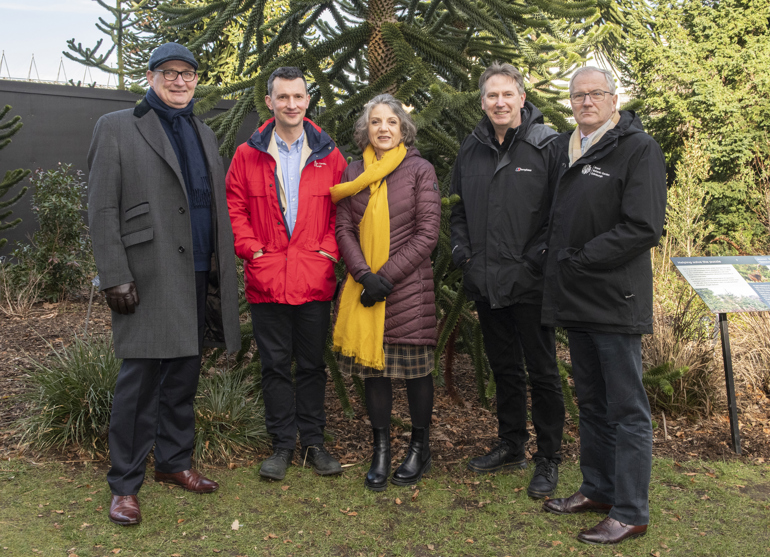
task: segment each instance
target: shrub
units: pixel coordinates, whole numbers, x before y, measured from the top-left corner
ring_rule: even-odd
[[[33,361],[33,370],[30,374],[31,391],[27,396],[30,406],[29,412],[15,424],[22,433],[21,442],[40,450],[53,449],[61,450],[72,449],[95,458],[105,458],[108,453],[108,436],[112,401],[121,361],[115,357],[110,337],[76,337],[70,345],[57,350],[51,345],[51,356],[48,362]],[[218,371],[207,377],[201,377],[195,404],[196,420],[195,459],[200,462],[228,462],[234,457],[265,444],[267,437],[260,398],[255,392],[251,368]]]
[[[734,316],[730,329],[734,333],[730,336],[734,359],[734,368],[737,379],[745,384],[751,386],[756,392],[764,392],[765,396],[770,396],[770,315],[761,311],[760,313],[744,313]]]
[[[673,311],[668,312],[662,309],[662,304],[657,303],[654,318],[654,334],[643,336],[643,360],[645,368],[644,380],[652,406],[675,415],[694,413],[709,416],[720,401],[720,380],[715,368],[714,350],[711,334],[713,316],[695,293],[690,293],[688,285],[680,283],[677,305]]]
[[[30,375],[32,391],[28,396],[31,406],[27,415],[19,420],[18,424],[23,432],[22,443],[27,443],[38,449],[57,449],[74,448],[96,459],[107,455],[107,443],[112,399],[121,361],[115,357],[110,337],[93,337],[82,339],[76,337],[70,345],[59,350],[50,345],[51,351],[50,362],[33,362],[33,371]]]
[[[56,301],[66,298],[68,294],[82,285],[94,268],[87,231],[82,215],[85,186],[81,171],[71,172],[71,165],[59,163],[56,169],[45,171],[37,169],[29,180],[34,187],[32,209],[40,228],[33,235],[31,244],[19,244],[12,254],[17,262],[12,271],[13,282],[17,289],[30,282],[29,277],[35,273],[41,275],[40,298]]]
[[[247,369],[217,371],[209,376],[201,377],[195,404],[196,428],[194,455],[196,461],[228,463],[235,457],[241,456],[259,447],[267,444],[268,436],[265,428],[263,406],[255,389],[254,382]]]

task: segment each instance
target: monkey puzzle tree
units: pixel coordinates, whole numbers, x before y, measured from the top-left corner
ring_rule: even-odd
[[[224,94],[238,98],[233,108],[208,122],[223,141],[222,154],[231,154],[235,147],[235,136],[245,116],[255,108],[264,120],[271,116],[263,101],[269,74],[279,66],[298,66],[309,76],[310,114],[337,142],[355,152],[352,142],[353,125],[363,105],[376,94],[388,91],[410,108],[418,130],[417,144],[423,156],[435,165],[443,194],[447,195],[450,170],[461,142],[482,116],[477,81],[486,66],[495,61],[509,62],[520,68],[525,77],[528,99],[544,113],[547,120],[559,130],[568,129],[567,108],[556,101],[564,97],[563,82],[589,52],[617,40],[617,14],[608,2],[599,9],[595,0],[491,0],[385,0],[295,1],[284,11],[272,17],[265,10],[266,0],[204,0],[161,4],[157,10],[169,18],[168,25],[181,29],[207,20],[186,46],[195,52],[222,41],[229,28],[245,25],[238,50],[237,81],[220,87],[198,87],[196,113],[206,113]],[[459,336],[475,361],[481,401],[485,403],[487,369],[481,344],[481,332],[460,287],[460,272],[451,268],[448,216],[451,200],[443,198],[442,233],[434,261],[438,313],[442,323],[437,358],[448,341]]]
[[[10,138],[14,135],[22,128],[21,117],[17,115],[3,123],[3,120],[11,109],[11,105],[6,105],[0,112],[0,150],[4,148],[11,142]],[[11,199],[4,201],[0,201],[0,232],[17,226],[21,221],[20,217],[10,222],[5,220],[13,213],[10,207],[18,202],[26,192],[28,188],[24,186]],[[0,199],[6,195],[13,187],[30,174],[31,170],[27,169],[17,169],[15,170],[8,170],[0,182]],[[7,242],[6,238],[0,238],[0,248],[4,247]]]

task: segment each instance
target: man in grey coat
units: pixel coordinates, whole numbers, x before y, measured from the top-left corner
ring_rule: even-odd
[[[134,525],[142,522],[137,494],[144,480],[146,458],[154,445],[155,480],[179,485],[190,491],[207,494],[219,486],[191,468],[191,457],[195,433],[193,404],[198,382],[203,344],[220,346],[234,352],[240,344],[236,277],[232,233],[225,196],[224,169],[214,132],[192,114],[198,65],[188,48],[167,42],[152,53],[147,74],[150,90],[138,107],[105,115],[97,121],[89,153],[89,224],[100,284],[111,311],[116,356],[123,359],[114,394],[109,436],[111,467],[107,478],[112,494],[109,518],[118,525]]]

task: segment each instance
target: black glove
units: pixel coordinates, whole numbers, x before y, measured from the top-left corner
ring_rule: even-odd
[[[139,303],[139,299],[135,284],[134,282],[128,283],[108,288],[104,290],[108,306],[114,311],[123,315],[131,314],[135,313],[135,308]]]
[[[372,273],[366,273],[359,281],[364,287],[361,296],[361,302],[364,307],[372,307],[375,303],[384,301],[387,295],[389,295],[393,288],[391,283],[379,275]]]

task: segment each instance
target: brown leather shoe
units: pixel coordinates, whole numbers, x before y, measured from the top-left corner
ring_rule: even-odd
[[[645,535],[647,530],[647,524],[637,526],[625,524],[610,517],[607,517],[591,529],[582,531],[578,534],[577,539],[584,543],[597,545],[602,544],[616,544],[628,539],[639,537]]]
[[[124,526],[138,525],[141,521],[141,514],[138,499],[136,495],[121,496],[117,495],[112,495],[109,514],[109,518],[113,523]]]
[[[217,482],[208,479],[192,468],[191,469],[176,473],[164,473],[156,470],[154,478],[156,482],[161,482],[174,484],[183,487],[185,490],[198,493],[210,493],[216,491],[219,486]]]
[[[612,509],[612,505],[603,503],[599,503],[591,500],[578,491],[568,498],[564,498],[547,500],[543,505],[543,509],[554,514],[572,514],[586,512],[593,512],[606,514]]]

